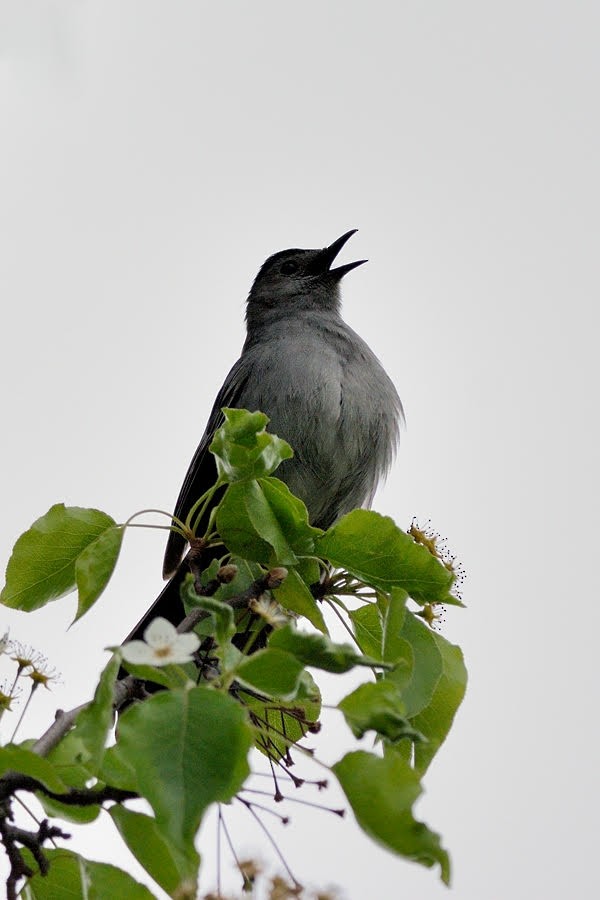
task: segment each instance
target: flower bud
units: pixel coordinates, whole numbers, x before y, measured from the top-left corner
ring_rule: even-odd
[[[266,580],[266,584],[267,588],[272,589],[279,587],[288,575],[288,570],[283,567],[277,567],[272,569],[267,573]]]
[[[218,581],[222,584],[227,584],[231,583],[237,574],[238,570],[237,566],[233,564],[228,564],[221,567],[217,572],[216,576]]]

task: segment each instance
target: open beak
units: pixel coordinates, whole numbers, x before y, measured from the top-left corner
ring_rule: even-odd
[[[352,229],[344,234],[327,247],[320,252],[318,259],[323,272],[328,272],[337,281],[341,280],[348,272],[368,261],[366,260],[360,260],[342,265],[334,268],[330,267],[343,247],[349,239],[359,229]]]

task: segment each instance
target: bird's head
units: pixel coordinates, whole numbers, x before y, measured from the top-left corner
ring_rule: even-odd
[[[367,260],[360,260],[331,268],[332,264],[346,242],[357,230],[353,229],[340,237],[327,247],[313,250],[291,249],[278,252],[267,259],[256,276],[249,295],[247,318],[249,324],[254,320],[261,320],[270,313],[285,312],[296,309],[326,309],[337,311],[340,303],[339,284],[344,275]]]

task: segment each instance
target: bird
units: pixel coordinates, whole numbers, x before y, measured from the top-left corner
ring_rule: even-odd
[[[223,423],[222,407],[263,411],[270,419],[269,430],[287,441],[293,448],[294,456],[283,461],[275,474],[306,504],[311,524],[325,530],[356,507],[370,507],[377,486],[388,472],[396,452],[404,413],[396,388],[368,344],[342,319],[340,284],[346,274],[368,261],[363,259],[332,267],[339,253],[357,229],[351,229],[322,249],[288,249],[273,254],[262,265],[249,292],[246,310],[247,335],[239,360],[234,364],[216,398],[203,435],[187,471],[173,512],[176,519],[184,520],[192,505],[217,479],[216,462],[208,448],[218,427]],[[170,531],[164,556],[163,575],[169,582],[126,640],[141,638],[150,620],[160,615],[177,625],[185,616],[178,590],[186,570],[186,540],[179,532]]]

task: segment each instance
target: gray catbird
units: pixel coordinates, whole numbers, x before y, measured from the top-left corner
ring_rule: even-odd
[[[368,346],[340,317],[340,282],[344,275],[367,260],[361,260],[331,268],[333,261],[355,230],[349,231],[322,250],[288,249],[266,259],[253,284],[247,301],[247,336],[240,358],[230,371],[218,395],[203,436],[190,465],[175,507],[175,516],[183,520],[193,504],[216,480],[216,464],[208,449],[215,431],[223,421],[222,407],[261,410],[270,417],[269,430],[291,443],[295,457],[283,462],[275,473],[307,506],[312,524],[325,529],[350,510],[370,504],[378,483],[390,466],[397,442],[402,406],[393,384]],[[184,615],[179,593],[186,543],[181,536],[171,531],[165,552],[163,574],[170,582],[127,639],[140,638],[149,622],[159,614],[178,624]]]

